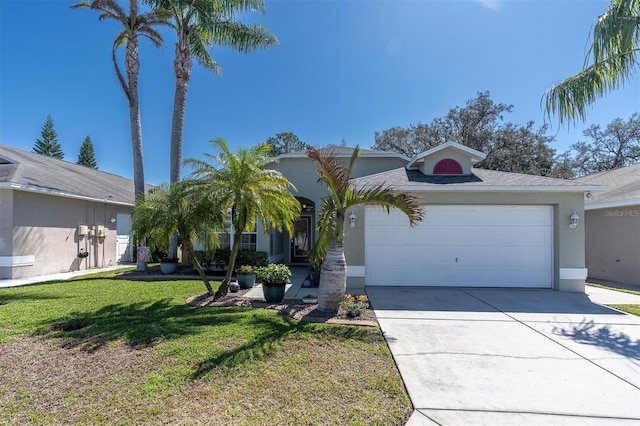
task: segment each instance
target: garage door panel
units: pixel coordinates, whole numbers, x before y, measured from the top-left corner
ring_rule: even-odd
[[[550,206],[426,206],[426,220],[414,228],[409,227],[408,219],[400,212],[394,211],[389,215],[368,207],[365,214],[365,280],[367,285],[420,285],[486,287],[550,287],[552,278],[552,210]]]

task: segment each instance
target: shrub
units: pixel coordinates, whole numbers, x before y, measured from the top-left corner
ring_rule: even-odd
[[[366,295],[362,295],[346,294],[343,300],[340,304],[340,308],[346,312],[347,316],[354,318],[354,317],[358,317],[364,313],[369,306],[368,299]]]
[[[201,264],[208,269],[226,270],[230,256],[230,249],[218,249],[220,250],[196,251],[195,254]],[[265,266],[267,265],[268,254],[263,251],[250,251],[242,250],[238,252],[235,265],[242,265]]]
[[[290,270],[288,266],[283,264],[271,264],[264,267],[260,267],[256,268],[257,277],[261,279],[264,286],[265,283],[270,284],[284,284],[288,283],[290,278],[291,274]]]

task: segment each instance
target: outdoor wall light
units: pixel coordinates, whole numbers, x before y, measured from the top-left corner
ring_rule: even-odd
[[[355,224],[357,217],[353,212],[349,215],[350,225],[350,227],[353,228],[355,227]]]
[[[113,216],[110,220],[111,223],[115,223],[116,222],[116,218],[113,218]]]
[[[577,226],[580,219],[580,216],[574,211],[572,215],[571,215],[569,219],[570,221],[569,227],[574,230]]]

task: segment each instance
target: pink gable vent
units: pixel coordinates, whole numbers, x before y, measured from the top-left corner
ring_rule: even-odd
[[[456,160],[450,159],[443,159],[438,162],[435,166],[433,170],[433,175],[459,175],[463,174],[463,170],[461,165]]]

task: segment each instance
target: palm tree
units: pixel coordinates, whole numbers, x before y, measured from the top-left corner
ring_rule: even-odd
[[[138,88],[138,75],[140,66],[139,55],[139,36],[147,37],[157,48],[163,44],[162,36],[155,28],[160,25],[166,25],[167,15],[160,11],[152,10],[142,14],[138,13],[138,0],[129,0],[129,11],[128,15],[116,0],[94,0],[90,2],[84,1],[70,7],[75,8],[88,8],[100,12],[99,20],[112,19],[122,24],[123,28],[116,36],[112,50],[112,58],[118,80],[127,98],[129,106],[131,140],[133,156],[134,186],[136,203],[144,199],[144,178],[142,136]],[[123,45],[126,49],[125,59],[126,79],[123,75],[118,64],[116,53]]]
[[[184,121],[187,93],[187,87],[191,74],[194,59],[207,69],[219,74],[221,69],[210,53],[214,45],[228,47],[246,53],[256,49],[277,45],[277,39],[268,29],[260,25],[243,23],[235,17],[239,14],[255,11],[264,13],[265,9],[263,0],[146,0],[157,8],[165,11],[171,15],[171,25],[177,35],[174,65],[176,80],[172,121],[170,149],[170,182],[177,182],[180,177]]]
[[[312,148],[307,151],[309,157],[316,161],[319,181],[327,185],[330,194],[322,199],[318,222],[319,237],[315,247],[320,255],[324,255],[318,292],[318,309],[322,311],[336,312],[344,296],[346,288],[346,262],[344,252],[344,229],[347,210],[360,205],[377,205],[389,212],[391,208],[397,208],[408,216],[411,227],[422,220],[423,212],[418,199],[410,194],[394,191],[391,187],[381,184],[356,188],[351,181],[353,164],[361,152],[357,145],[347,167],[336,156],[334,150],[320,150]]]
[[[640,0],[612,0],[607,10],[599,18],[592,31],[593,40],[586,56],[584,66],[582,71],[554,85],[545,95],[545,109],[548,115],[557,113],[561,123],[566,119],[569,123],[574,122],[579,118],[583,120],[586,118],[586,108],[598,98],[622,86],[628,81],[639,64],[637,55],[640,51]]]
[[[205,197],[215,199],[218,207],[223,212],[231,211],[231,224],[234,230],[231,251],[226,275],[216,294],[216,299],[226,296],[238,251],[240,247],[242,232],[254,230],[259,220],[265,230],[272,226],[281,231],[285,228],[291,235],[294,221],[300,216],[300,204],[288,190],[296,188],[279,172],[263,168],[270,160],[268,156],[270,149],[269,144],[258,144],[249,148],[238,148],[237,153],[232,153],[224,139],[218,138],[211,141],[216,154],[204,154],[211,162],[195,159],[188,159],[184,162],[192,168],[194,177],[199,185],[198,191]]]
[[[198,272],[206,287],[209,295],[213,296],[214,292],[194,252],[194,241],[196,237],[210,236],[209,244],[216,247],[218,243],[217,233],[209,231],[222,228],[224,220],[221,209],[216,208],[215,200],[208,196],[193,191],[193,183],[188,181],[181,181],[170,185],[162,185],[150,190],[146,198],[136,206],[133,213],[132,228],[140,239],[145,239],[155,246],[164,247],[168,246],[170,238],[177,233],[180,242],[189,260]]]

